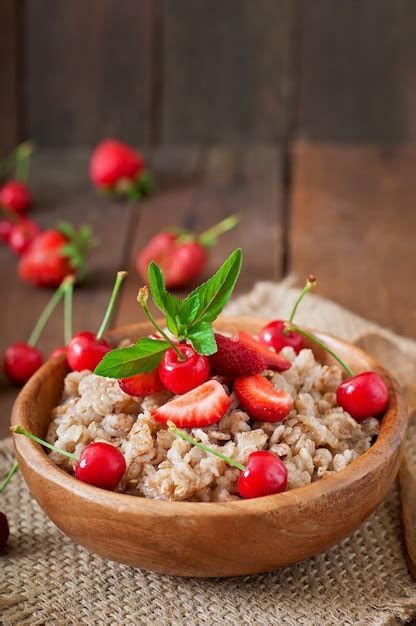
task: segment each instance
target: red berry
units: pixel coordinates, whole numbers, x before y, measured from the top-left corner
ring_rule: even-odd
[[[19,181],[11,180],[4,184],[0,191],[0,204],[5,210],[16,213],[21,215],[26,213],[31,203],[31,196],[30,191],[27,185]]]
[[[161,267],[167,288],[176,289],[185,286],[198,276],[203,270],[205,266],[207,258],[207,253],[205,247],[196,241],[191,241],[180,243],[177,239],[177,235],[171,233],[163,232],[152,238],[144,249],[139,253],[136,263],[138,271],[145,281],[149,280],[147,274],[149,262],[154,261]]]
[[[206,356],[198,354],[190,345],[184,344],[178,344],[178,348],[182,354],[186,357],[184,361],[180,361],[176,351],[171,347],[165,352],[158,369],[160,379],[166,389],[176,394],[181,394],[185,393],[207,381],[209,376],[209,361]]]
[[[246,499],[271,495],[283,492],[286,488],[288,480],[288,476],[286,467],[282,460],[276,455],[269,451],[256,451],[249,455],[247,463],[238,480],[238,491],[241,496]]]
[[[13,228],[13,224],[10,220],[6,219],[1,219],[0,222],[0,239],[6,243],[7,244],[9,244],[10,238]]]
[[[253,351],[265,361],[267,368],[269,368],[280,372],[288,369],[292,366],[291,362],[279,354],[263,345],[253,337],[244,331],[240,331],[235,336],[235,340],[239,341],[248,348]]]
[[[9,239],[9,247],[19,255],[24,254],[31,246],[41,231],[38,225],[31,220],[25,218],[22,219],[13,226]]]
[[[68,345],[67,352],[67,357],[68,363],[72,370],[76,371],[89,370],[94,371],[106,353],[110,351],[111,347],[104,338],[97,340],[95,333],[85,331],[74,335]]]
[[[293,407],[293,401],[290,395],[283,391],[276,389],[272,383],[259,373],[255,375],[239,378],[234,382],[234,390],[240,402],[250,415],[260,421],[276,422],[284,419]]]
[[[58,287],[66,276],[77,273],[68,257],[62,254],[63,247],[68,245],[69,239],[57,230],[49,230],[39,235],[27,251],[22,257],[19,263],[18,272],[21,279],[26,282],[36,286],[49,287]]]
[[[62,347],[55,348],[50,354],[48,358],[49,358],[49,360],[60,357],[63,355],[67,356],[67,348],[66,346],[62,346]]]
[[[82,452],[80,458],[75,467],[75,477],[81,481],[104,489],[111,490],[115,488],[122,478],[126,469],[126,463],[123,455],[117,448],[110,444],[103,442],[93,442],[86,446]]]
[[[215,337],[217,345],[217,352],[209,357],[209,362],[211,371],[218,375],[233,378],[250,375],[262,372],[266,367],[264,360],[254,352],[246,347],[241,343],[216,332]]]
[[[139,397],[147,396],[163,389],[163,386],[159,377],[158,370],[147,373],[143,373],[130,377],[118,380],[121,390],[130,396]]]
[[[0,550],[1,550],[5,547],[9,537],[10,532],[9,531],[9,526],[8,521],[6,515],[2,512],[0,512]]]
[[[26,343],[22,342],[16,342],[8,347],[4,354],[4,371],[11,382],[17,385],[21,385],[27,382],[30,378],[41,366],[43,362],[43,358],[41,353],[37,348],[30,346]]]
[[[95,149],[92,155],[90,163],[90,177],[95,186],[103,188],[109,188],[117,184],[120,180],[125,179],[132,181],[137,179],[146,167],[145,162],[141,154],[128,145],[112,139],[108,139],[101,142]]]
[[[357,421],[372,417],[378,416],[386,410],[388,403],[388,389],[382,377],[375,372],[367,371],[345,380],[339,386],[337,392],[337,403]]]
[[[303,336],[298,333],[290,331],[285,332],[285,322],[281,320],[275,320],[266,325],[259,333],[259,341],[267,347],[272,347],[276,352],[280,352],[285,346],[291,346],[298,355],[305,344]]]
[[[159,422],[165,424],[171,420],[176,426],[184,428],[193,428],[202,427],[216,423],[220,420],[229,408],[231,401],[224,388],[217,380],[210,380],[183,395],[177,397],[161,406],[152,413],[153,417]]]

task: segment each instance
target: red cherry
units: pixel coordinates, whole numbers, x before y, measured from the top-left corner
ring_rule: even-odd
[[[95,333],[86,331],[75,334],[68,345],[67,352],[67,357],[68,363],[72,370],[76,371],[89,370],[94,371],[106,353],[112,349],[109,344],[104,338],[97,340]]]
[[[11,382],[17,385],[21,385],[27,382],[32,375],[40,368],[43,362],[43,358],[41,353],[38,349],[23,342],[16,342],[8,347],[4,354],[4,371]]]
[[[305,344],[303,336],[293,331],[285,332],[285,322],[281,320],[275,320],[266,325],[259,333],[259,341],[264,345],[274,348],[279,353],[284,347],[289,346],[293,348],[298,355]]]
[[[181,362],[176,352],[173,348],[169,348],[165,353],[159,366],[159,377],[165,388],[176,394],[183,394],[200,385],[207,381],[209,376],[209,362],[206,356],[198,354],[190,345],[184,344],[178,344],[178,348],[182,354],[187,358]]]
[[[30,219],[21,219],[13,228],[10,234],[9,243],[10,248],[19,255],[21,255],[28,250],[32,242],[41,231],[38,225]]]
[[[9,243],[11,234],[13,229],[13,224],[10,220],[6,219],[2,219],[1,221],[0,219],[0,239],[6,243],[7,244]]]
[[[126,463],[123,454],[115,447],[110,444],[103,442],[94,442],[85,447],[80,456],[80,458],[75,467],[75,477],[81,481],[101,488],[111,490],[115,488],[123,476],[126,469]]]
[[[2,512],[0,512],[0,550],[2,550],[5,546],[8,540],[10,532],[9,531],[9,526],[8,521],[6,515]]]
[[[388,402],[388,389],[383,379],[376,372],[367,371],[345,380],[339,386],[337,392],[337,403],[357,421],[372,417],[378,416],[386,410]]]
[[[279,493],[285,490],[287,485],[288,477],[286,466],[280,458],[272,452],[266,451],[257,451],[250,454],[244,469],[240,474],[237,485],[239,494],[245,499],[265,496]]]
[[[31,196],[30,191],[27,185],[17,180],[11,180],[4,184],[4,185],[0,190],[0,203],[4,209],[21,215],[25,214],[31,203]]]
[[[67,348],[66,346],[62,346],[62,347],[55,348],[50,354],[48,358],[48,360],[50,360],[59,357],[63,355],[67,356]]]

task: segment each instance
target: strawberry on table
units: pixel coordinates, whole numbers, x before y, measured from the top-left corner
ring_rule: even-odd
[[[209,357],[210,367],[213,373],[222,376],[233,378],[251,375],[261,372],[266,369],[266,364],[263,358],[240,342],[220,334],[216,332],[215,337],[217,347],[217,351]]]
[[[215,245],[218,237],[236,226],[238,220],[236,216],[229,216],[218,224],[199,236],[186,230],[169,232],[169,231],[159,233],[154,236],[137,256],[136,265],[139,273],[146,282],[148,278],[148,266],[152,261],[158,264],[163,272],[166,287],[172,289],[179,289],[190,283],[203,272],[208,258],[208,250]]]
[[[293,401],[290,395],[283,391],[276,389],[272,383],[263,376],[256,374],[256,375],[238,378],[234,384],[234,390],[240,402],[253,417],[260,421],[274,422],[283,420],[293,408]]]
[[[190,391],[166,403],[154,411],[151,415],[158,421],[165,424],[169,421],[182,428],[194,428],[207,426],[218,422],[226,412],[231,404],[231,400],[220,383],[215,380],[210,380]]]
[[[61,223],[58,228],[45,231],[36,238],[30,247],[20,260],[18,268],[19,277],[25,282],[42,287],[57,287],[67,275],[74,275],[79,282],[86,274],[86,256],[92,245],[90,228],[86,226],[81,227],[78,232],[69,224]]]
[[[92,155],[90,163],[90,177],[95,187],[99,190],[112,193],[116,195],[129,197],[131,199],[136,199],[152,190],[152,182],[143,156],[129,145],[113,139],[105,139],[95,149]]]

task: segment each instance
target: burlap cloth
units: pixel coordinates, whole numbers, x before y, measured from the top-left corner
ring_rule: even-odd
[[[50,523],[31,497],[21,477],[16,476],[1,499],[1,507],[9,517],[12,535],[5,553],[0,558],[0,613],[3,625],[20,624],[234,624],[399,624],[416,616],[416,586],[409,575],[404,558],[397,489],[395,488],[377,510],[355,533],[333,549],[297,565],[267,574],[227,579],[187,579],[158,575],[103,560],[75,544]],[[303,304],[297,320],[353,341],[358,341],[382,360],[386,360],[405,386],[409,386],[416,372],[416,342],[401,338],[325,300],[310,295]],[[260,283],[250,294],[234,301],[228,308],[229,313],[253,313],[273,317],[287,316],[296,292],[288,284],[276,285]],[[4,475],[13,457],[9,441],[0,442],[0,475]]]

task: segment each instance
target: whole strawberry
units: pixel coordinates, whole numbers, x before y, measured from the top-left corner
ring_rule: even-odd
[[[138,255],[136,261],[137,270],[144,280],[148,280],[147,272],[149,264],[153,261],[162,269],[167,289],[178,289],[186,286],[199,276],[204,270],[208,257],[208,250],[215,245],[218,236],[234,228],[238,221],[237,216],[229,216],[218,224],[199,236],[185,230],[174,232],[162,232],[155,235]]]
[[[112,193],[116,195],[127,197],[131,199],[136,199],[150,191],[150,187],[151,183],[144,158],[139,152],[128,145],[112,139],[108,139],[101,142],[95,149],[92,155],[90,163],[90,177],[95,187],[99,190]]]
[[[78,281],[82,280],[86,272],[86,260],[87,254],[92,245],[90,228],[86,226],[81,227],[77,232],[70,224],[62,223],[55,229],[46,231],[36,237],[29,249],[21,257],[18,268],[19,277],[25,282],[41,287],[58,287],[66,276],[73,275]]]

